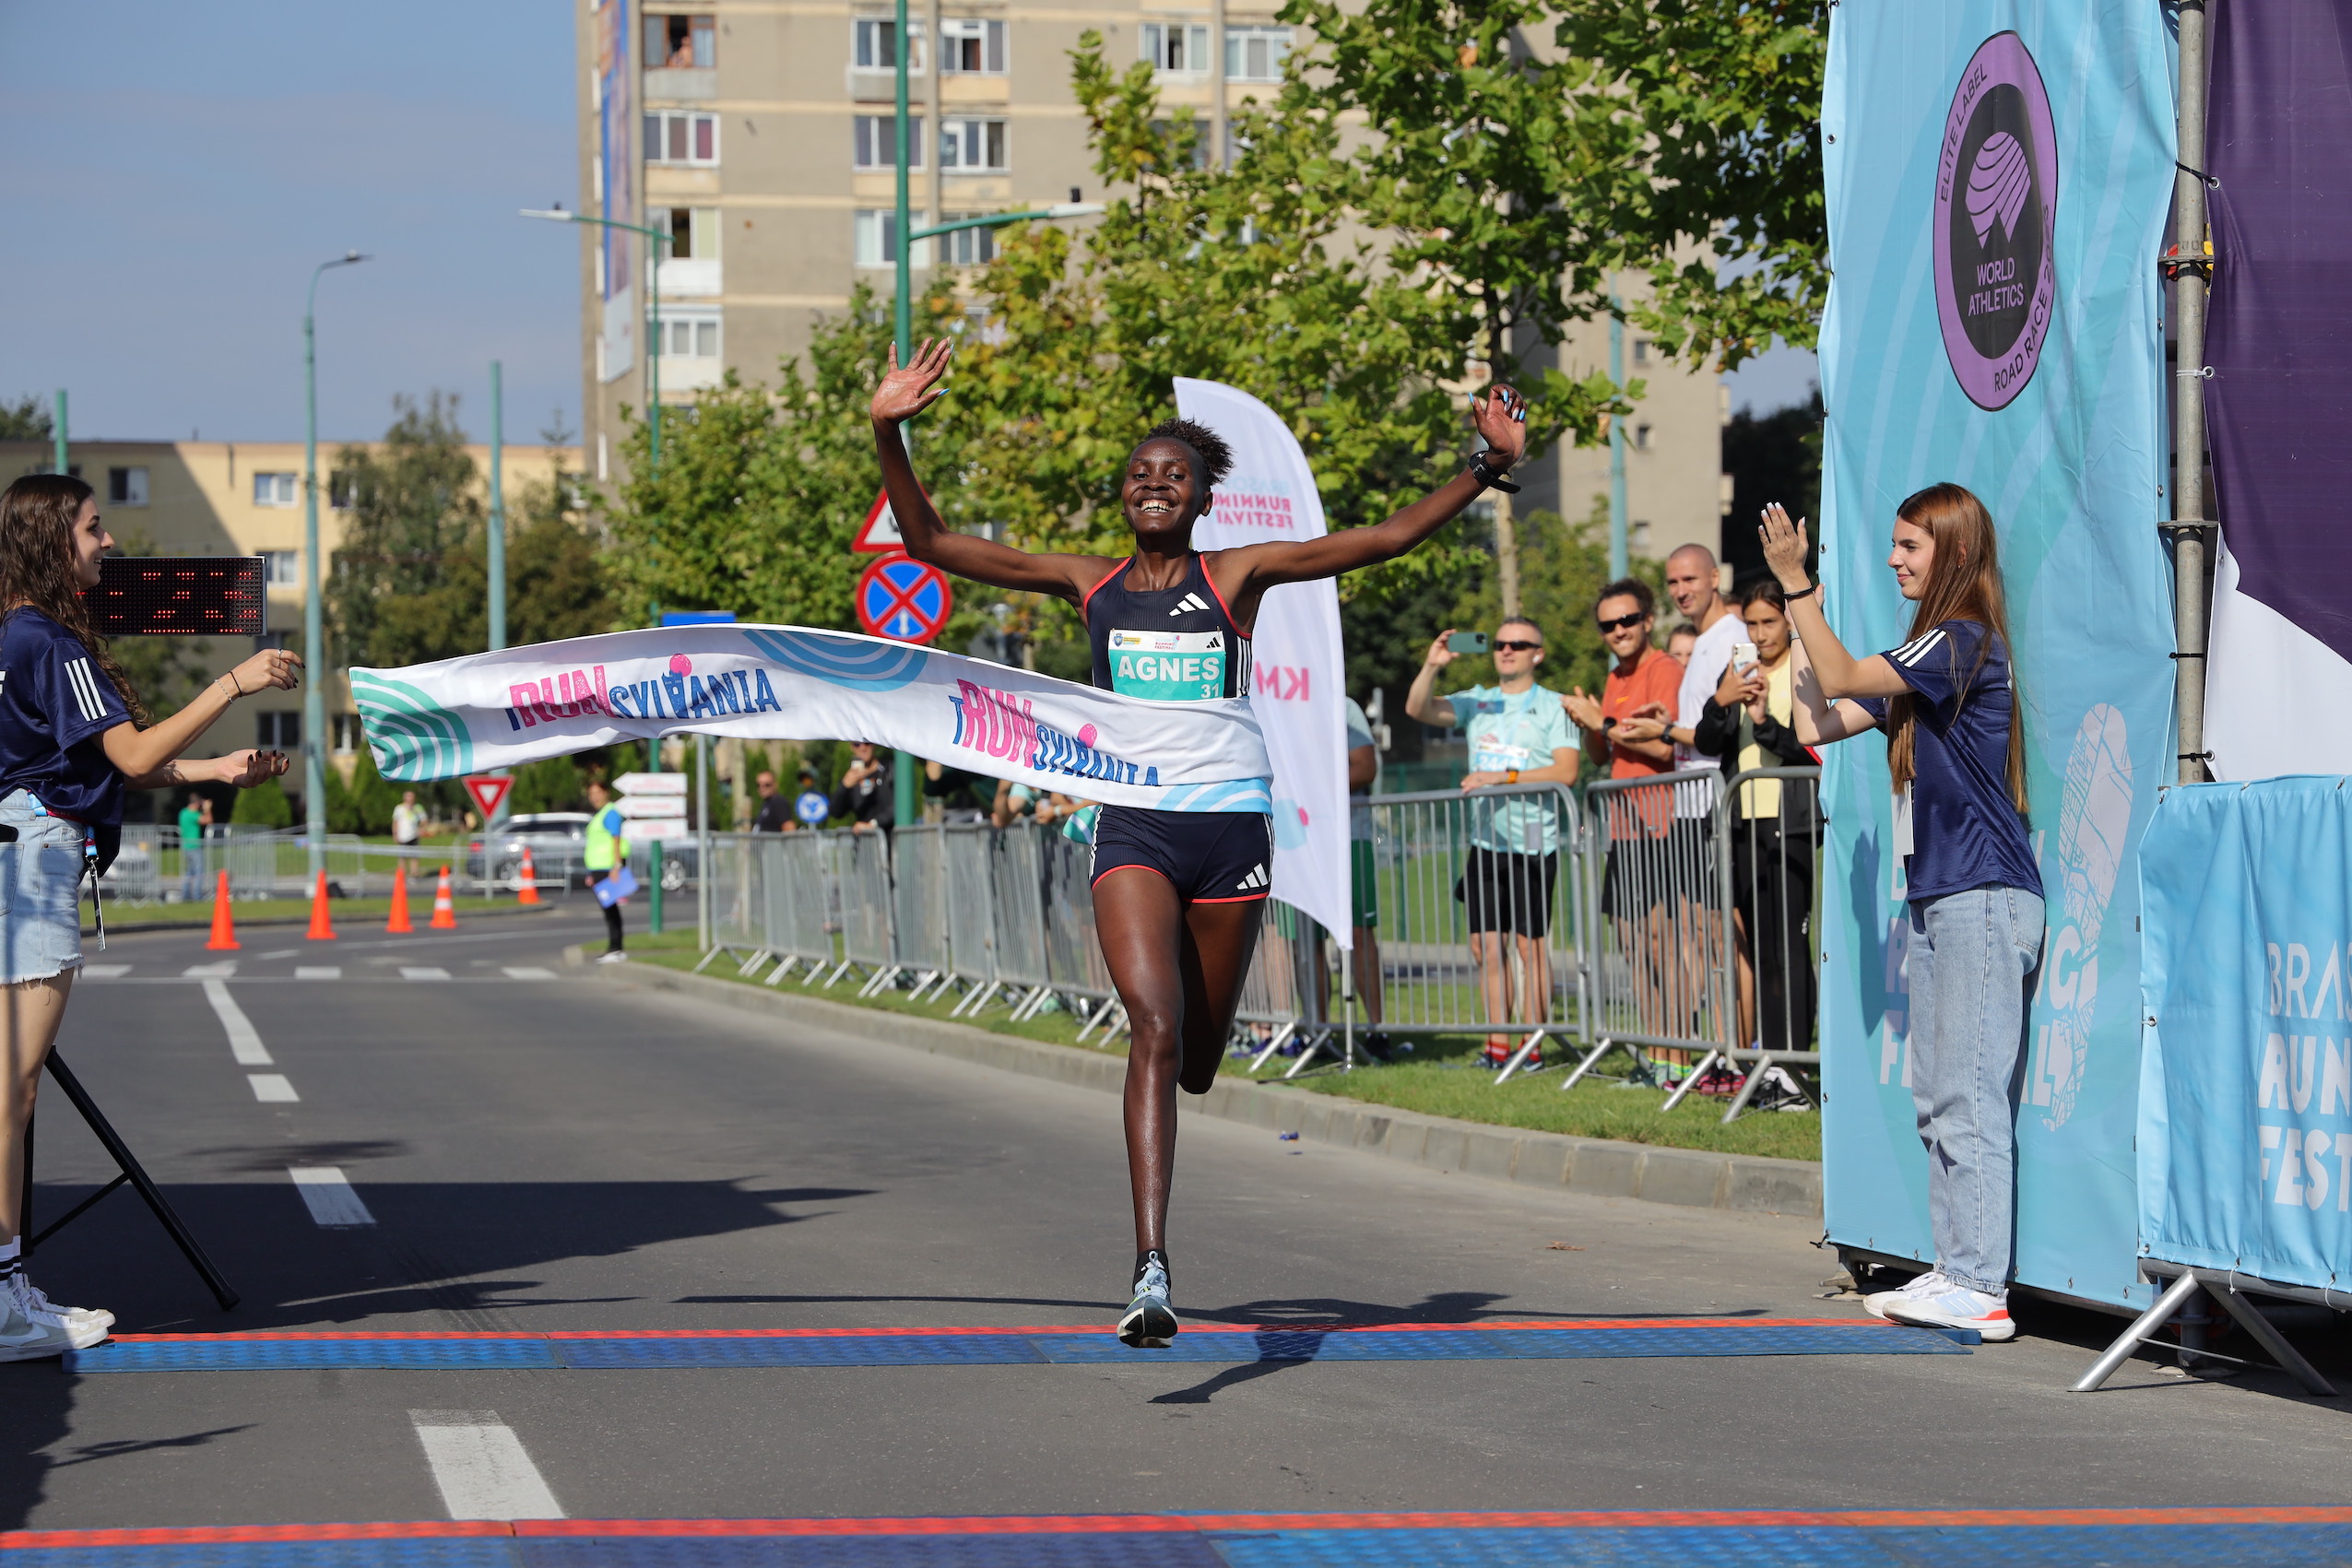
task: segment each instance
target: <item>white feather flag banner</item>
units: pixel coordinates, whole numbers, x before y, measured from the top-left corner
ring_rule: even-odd
[[[351,687],[377,766],[387,779],[416,783],[561,756],[624,741],[694,733],[757,739],[870,741],[949,765],[1107,804],[1188,812],[1270,810],[1271,770],[1264,738],[1248,701],[1158,701],[1127,697],[984,661],[880,639],[794,627],[711,625],[639,630],[492,652],[392,670],[351,669]]]

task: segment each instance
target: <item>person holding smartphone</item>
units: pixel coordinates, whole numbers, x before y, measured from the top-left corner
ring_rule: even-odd
[[[2013,1260],[2015,1091],[2044,929],[2043,891],[2027,827],[2029,806],[2022,707],[2016,695],[1994,526],[1982,501],[1960,486],[1944,482],[1916,492],[1897,506],[1888,562],[1902,596],[1915,605],[1908,642],[1878,654],[1856,659],[1831,631],[1806,570],[1807,530],[1777,504],[1765,509],[1760,531],[1766,560],[1783,588],[1799,640],[1793,685],[1798,738],[1814,747],[1884,730],[1893,788],[1893,852],[1904,857],[1909,913],[1909,1063],[1920,1135],[1928,1155],[1928,1198],[1935,1267],[1903,1288],[1865,1299],[1873,1315],[1910,1324],[1975,1329],[1989,1342],[2014,1337],[2005,1291]]]
[[[42,1071],[82,961],[78,903],[81,880],[102,874],[119,846],[124,791],[224,782],[243,789],[287,772],[288,758],[278,751],[246,750],[199,762],[178,760],[239,697],[297,685],[302,659],[286,650],[265,650],[213,680],[169,719],[154,722],[91,625],[81,595],[99,584],[100,557],[112,548],[90,486],[70,476],[45,474],[21,477],[0,493],[0,1362],[40,1359],[105,1339],[114,1317],[105,1310],[58,1306],[27,1278],[20,1259],[25,1138]]]
[[[1549,800],[1522,797],[1472,808],[1469,855],[1454,897],[1464,904],[1489,1023],[1541,1023],[1548,1014],[1552,985],[1547,941],[1557,872],[1558,826],[1555,808]],[[1471,763],[1460,786],[1464,790],[1525,784],[1575,784],[1578,772],[1580,741],[1558,694],[1536,684],[1536,672],[1544,658],[1543,635],[1531,620],[1513,617],[1503,620],[1493,640],[1496,685],[1471,687],[1440,698],[1433,694],[1436,678],[1459,656],[1483,651],[1484,636],[1448,630],[1434,640],[1407,698],[1408,715],[1440,729],[1460,725],[1466,731]],[[1496,1069],[1508,1062],[1519,1043],[1509,1032],[1489,1032],[1481,1066]],[[1521,982],[1516,997],[1510,993],[1513,967]],[[1540,1052],[1527,1065],[1540,1066]]]

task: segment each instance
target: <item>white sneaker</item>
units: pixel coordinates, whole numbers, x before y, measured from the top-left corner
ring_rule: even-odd
[[[81,1327],[110,1328],[116,1319],[108,1310],[65,1306],[55,1303],[20,1270],[0,1281],[0,1289],[6,1289],[20,1313],[32,1321],[53,1320],[70,1329]]]
[[[1938,1291],[1899,1296],[1888,1303],[1884,1315],[1892,1321],[1925,1326],[1973,1329],[1987,1342],[2005,1341],[2015,1337],[2015,1326],[2006,1309],[2005,1294],[1990,1294],[1945,1281]]]
[[[614,950],[599,955],[595,961],[601,964],[610,964],[627,961],[628,956],[625,951]]]
[[[30,1320],[16,1305],[12,1295],[5,1299],[6,1312],[0,1315],[0,1362],[39,1360],[61,1356],[66,1350],[85,1348],[67,1328],[57,1324]],[[103,1331],[99,1331],[98,1338],[104,1338]]]
[[[1949,1282],[1940,1270],[1932,1268],[1926,1273],[1916,1277],[1905,1285],[1895,1290],[1873,1292],[1865,1297],[1863,1303],[1866,1312],[1883,1319],[1886,1317],[1885,1305],[1900,1297],[1932,1292],[1944,1288]]]

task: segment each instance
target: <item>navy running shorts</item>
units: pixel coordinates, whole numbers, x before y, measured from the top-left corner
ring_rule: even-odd
[[[1105,805],[1095,824],[1091,884],[1123,867],[1139,867],[1166,878],[1183,903],[1252,902],[1269,896],[1273,849],[1271,817],[1258,812],[1177,812]]]

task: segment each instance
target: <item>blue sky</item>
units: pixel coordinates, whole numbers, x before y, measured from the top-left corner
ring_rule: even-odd
[[[517,207],[576,203],[573,6],[564,0],[409,0],[398,6],[253,0],[212,6],[175,0],[89,0],[61,6],[0,4],[0,56],[13,66],[0,106],[0,196],[17,216],[0,256],[0,397],[70,390],[73,432],[87,438],[295,440],[302,433],[301,316],[311,267],[352,248],[376,259],[328,274],[319,286],[320,420],[325,441],[380,435],[396,392],[456,391],[468,431],[487,435],[488,362],[502,360],[508,439],[532,441],[559,406],[573,430],[579,419],[578,277],[574,231],[516,218]],[[1805,395],[1813,356],[1782,349],[1732,377],[1734,405],[1772,408]]]
[[[92,438],[300,440],[303,429],[301,314],[311,267],[350,248],[378,259],[327,274],[319,286],[320,423],[323,440],[380,435],[396,392],[456,391],[467,430],[487,435],[488,362],[503,360],[508,439],[532,442],[558,405],[576,430],[580,396],[576,231],[516,218],[517,207],[576,203],[573,7],[563,0],[410,0],[396,6],[254,0],[208,6],[180,0],[88,0],[0,4],[0,55],[12,68],[0,105],[0,192],[14,217],[0,261],[0,396],[69,389],[74,433]]]

